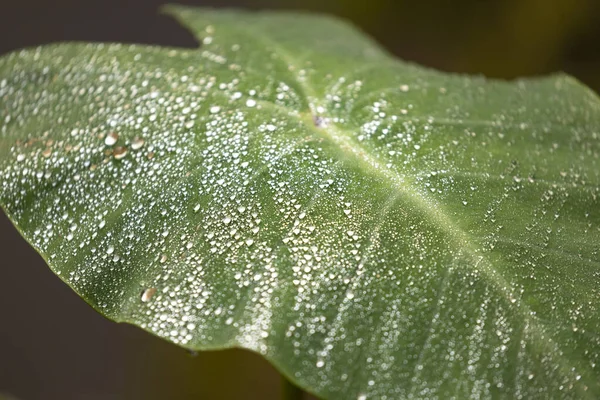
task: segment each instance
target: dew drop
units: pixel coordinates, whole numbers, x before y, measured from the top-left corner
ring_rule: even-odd
[[[145,141],[141,138],[137,137],[132,141],[131,146],[131,147],[133,150],[137,150],[144,146]]]
[[[113,155],[116,160],[118,160],[122,159],[126,156],[128,151],[126,147],[124,146],[117,146],[113,151]]]
[[[142,302],[146,302],[150,301],[154,294],[156,293],[157,289],[152,287],[144,290],[141,296],[141,298]]]
[[[105,145],[110,146],[112,146],[117,143],[119,137],[117,133],[113,132],[109,132],[105,137],[104,141]]]

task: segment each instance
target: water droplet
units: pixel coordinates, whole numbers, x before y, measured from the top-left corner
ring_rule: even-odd
[[[146,302],[150,301],[154,294],[156,293],[157,289],[152,287],[144,290],[141,297],[142,302]]]
[[[113,150],[113,154],[114,158],[118,160],[122,159],[126,156],[128,151],[126,147],[124,146],[118,146]]]
[[[113,132],[109,132],[105,137],[105,139],[104,141],[106,146],[112,146],[117,143],[119,137],[117,133]]]
[[[139,149],[143,146],[145,142],[142,138],[139,137],[135,137],[131,144],[131,148],[134,150],[138,150]]]
[[[218,113],[220,111],[220,107],[218,106],[213,106],[210,108],[210,112],[213,114]]]
[[[256,106],[256,101],[253,99],[248,99],[246,102],[246,106],[251,108]]]
[[[324,365],[325,364],[323,360],[318,360],[316,363],[316,367],[318,368],[322,368]]]

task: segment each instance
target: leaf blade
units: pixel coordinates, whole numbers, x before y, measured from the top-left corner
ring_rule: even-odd
[[[55,272],[98,310],[114,320],[130,322],[185,347],[199,349],[239,346],[258,351],[307,390],[329,398],[457,396],[593,397],[597,392],[598,320],[595,316],[598,273],[598,128],[600,120],[599,98],[566,76],[507,83],[438,73],[393,60],[370,41],[339,22],[312,16],[214,11],[170,8],[204,43],[200,49],[190,51],[119,45],[60,45],[1,58],[0,75],[13,79],[0,88],[4,122],[0,147],[3,178],[2,203],[7,213]],[[106,144],[112,131],[119,135],[116,144]]]

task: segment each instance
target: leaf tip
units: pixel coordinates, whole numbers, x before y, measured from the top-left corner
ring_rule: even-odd
[[[194,14],[198,14],[198,11],[202,11],[204,8],[186,6],[181,4],[170,3],[161,5],[158,9],[158,13],[172,18],[183,27],[193,34],[196,38],[200,38],[198,31],[194,27]]]
[[[186,7],[182,5],[173,3],[169,3],[167,4],[163,4],[159,6],[158,10],[159,14],[167,15],[176,18],[180,13],[184,12],[184,11]]]

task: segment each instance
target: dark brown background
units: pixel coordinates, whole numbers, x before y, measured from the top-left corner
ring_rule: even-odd
[[[0,391],[24,400],[45,399],[268,399],[277,398],[279,381],[277,372],[258,356],[242,351],[209,352],[194,356],[129,326],[111,323],[93,311],[50,272],[41,259],[19,236],[4,215],[0,215]],[[421,0],[330,0],[232,0],[224,1],[188,1],[183,3],[201,5],[313,10],[335,14],[351,19],[398,56],[444,70],[473,73],[505,78],[542,74],[560,70],[571,73],[598,91],[600,87],[600,0]],[[161,0],[0,0],[0,55],[21,47],[66,40],[112,41],[185,46],[195,46],[192,37],[172,20],[155,12]]]

